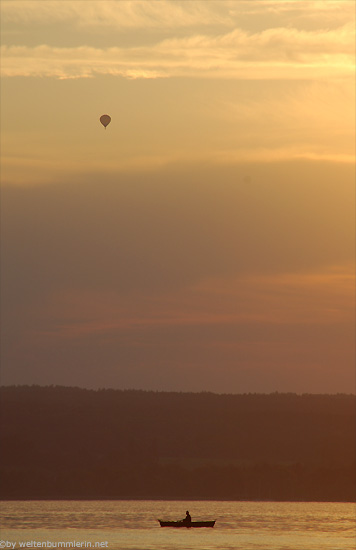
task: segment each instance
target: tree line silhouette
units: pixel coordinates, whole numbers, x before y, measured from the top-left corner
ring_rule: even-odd
[[[0,389],[1,421],[1,499],[65,499],[138,498],[197,499],[354,501],[356,493],[356,396],[343,394],[333,395],[259,394],[221,395],[210,393],[182,393],[109,390],[88,390],[67,387],[13,386]]]

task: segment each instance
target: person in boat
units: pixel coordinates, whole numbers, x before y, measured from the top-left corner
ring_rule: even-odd
[[[186,511],[186,516],[183,520],[183,523],[188,524],[190,524],[192,521],[191,516],[189,512],[190,511]]]

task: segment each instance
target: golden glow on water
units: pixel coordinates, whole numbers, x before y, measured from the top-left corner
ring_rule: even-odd
[[[355,503],[226,502],[210,501],[198,502],[152,501],[36,501],[32,502],[4,502],[1,510],[2,540],[15,543],[16,550],[25,541],[52,542],[98,542],[107,543],[106,547],[113,550],[225,550],[241,548],[250,550],[353,550],[356,533],[355,522]],[[180,519],[188,506],[193,519],[216,519],[215,529],[161,529],[156,519]]]

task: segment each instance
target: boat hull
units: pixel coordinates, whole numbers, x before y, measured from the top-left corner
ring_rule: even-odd
[[[160,524],[161,527],[187,528],[199,528],[210,527],[210,528],[214,527],[215,523],[215,521],[193,521],[189,523],[182,521],[166,521],[158,520]]]

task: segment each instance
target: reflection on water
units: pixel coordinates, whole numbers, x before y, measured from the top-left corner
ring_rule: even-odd
[[[32,541],[57,543],[67,541],[92,544],[96,542],[105,543],[110,550],[201,550],[227,550],[240,548],[246,550],[355,550],[355,505],[344,503],[286,503],[264,502],[229,502],[125,501],[33,501],[29,502],[2,502],[0,515],[1,527],[1,539],[16,544],[14,548],[20,548],[20,542]],[[216,519],[215,529],[178,529],[160,528],[157,519],[182,519],[188,507],[194,519]]]

